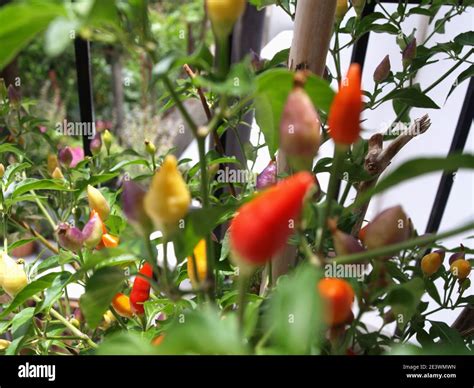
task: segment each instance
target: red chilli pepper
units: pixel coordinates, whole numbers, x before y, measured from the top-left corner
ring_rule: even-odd
[[[150,290],[151,286],[148,280],[140,276],[137,276],[134,281],[132,289],[130,295],[130,301],[132,308],[133,312],[139,315],[144,313],[144,308],[143,303],[149,299]],[[138,273],[151,279],[153,275],[153,268],[149,263],[145,263]]]
[[[316,183],[313,175],[307,172],[301,172],[283,180],[278,184],[264,191],[252,200],[241,207],[232,222],[230,228],[230,240],[233,257],[238,264],[257,265],[262,265],[269,261],[273,255],[283,248],[288,239],[295,229],[295,225],[303,206],[303,200],[308,191]]]
[[[350,145],[358,140],[360,132],[360,116],[362,108],[361,75],[360,65],[354,62],[350,67],[346,78],[342,83],[339,91],[336,95],[331,106],[329,114],[328,122],[330,130],[330,135],[336,144]]]

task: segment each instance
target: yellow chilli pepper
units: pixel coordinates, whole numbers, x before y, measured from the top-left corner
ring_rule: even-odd
[[[244,12],[246,4],[246,0],[206,0],[207,11],[216,37],[221,40],[225,39],[231,32],[235,23]]]
[[[3,251],[0,255],[0,285],[6,292],[8,294],[13,297],[25,287],[28,283],[27,276],[23,266],[24,261],[21,259],[16,262],[5,253]]]
[[[113,324],[116,320],[115,316],[113,314],[110,310],[107,310],[105,314],[103,314],[103,320],[100,326],[99,327],[104,331],[109,329]]]
[[[64,179],[64,176],[60,168],[61,167],[56,167],[51,175],[53,179],[60,179],[60,180]]]
[[[59,167],[59,164],[57,155],[53,154],[48,154],[47,161],[47,166],[48,172],[52,175],[56,168]]]
[[[189,206],[191,202],[191,196],[188,188],[177,166],[177,161],[174,156],[168,155],[165,159],[160,169],[155,174],[153,178],[149,189],[144,198],[144,207],[146,212],[158,228],[165,231],[175,227],[178,222],[187,214]]]
[[[87,191],[87,196],[89,204],[89,207],[97,212],[103,222],[107,219],[110,213],[110,207],[108,203],[105,198],[99,190],[88,184]]]
[[[7,340],[3,339],[0,339],[0,351],[4,351],[5,350],[10,346],[11,342]]]
[[[336,20],[336,22],[338,22],[342,21],[344,17],[348,10],[348,0],[337,0],[336,11],[336,16],[335,14]]]
[[[110,151],[111,146],[113,142],[113,136],[110,131],[106,129],[103,134],[102,137],[104,144],[108,152]]]
[[[204,239],[201,239],[194,249],[194,261],[192,257],[188,257],[187,265],[187,269],[188,275],[194,287],[205,280],[207,275],[207,264],[206,247],[206,243]],[[197,278],[196,273],[195,269],[197,269]]]

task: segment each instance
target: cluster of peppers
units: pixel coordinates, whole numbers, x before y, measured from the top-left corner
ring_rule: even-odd
[[[321,139],[321,124],[318,113],[304,89],[306,74],[298,71],[295,76],[294,85],[285,105],[280,126],[280,146],[294,174],[278,181],[276,162],[272,161],[257,179],[259,194],[239,208],[230,225],[229,235],[232,261],[238,266],[243,276],[249,275],[258,267],[266,264],[283,248],[299,223],[305,200],[319,189],[316,178],[311,171],[312,162],[317,154]],[[123,210],[131,224],[147,238],[153,227],[162,231],[165,238],[174,232],[179,221],[187,215],[192,196],[179,170],[176,158],[168,155],[159,169],[155,172],[148,192],[132,181],[123,182]],[[337,256],[373,249],[406,240],[412,235],[411,221],[399,205],[383,211],[370,223],[362,229],[358,239],[339,230],[335,220],[327,220]],[[337,148],[345,150],[360,138],[360,117],[362,109],[361,72],[359,64],[352,64],[335,97],[328,115],[329,133]],[[315,287],[326,305],[325,321],[330,326],[345,325],[351,318],[355,292],[346,280],[334,278],[324,278]],[[114,310],[120,315],[128,318],[145,313],[143,305],[150,297],[150,280],[153,276],[153,267],[145,262],[134,281],[129,297],[121,293],[117,294],[112,303]],[[108,246],[103,237],[101,219],[105,219],[110,211],[96,189],[90,188],[88,194],[91,209],[96,210],[91,215],[91,219],[82,232],[71,228],[60,229],[60,239],[65,246],[78,249],[69,243],[69,235],[83,235],[82,243],[89,247],[96,247],[99,242],[97,236],[101,234],[102,244]],[[233,26],[245,9],[245,0],[206,0],[208,15],[217,39],[223,42],[229,35]],[[206,243],[203,239],[197,245],[187,264],[188,274],[194,287],[204,281],[208,273],[206,253]],[[428,275],[435,273],[440,267],[444,254],[436,251],[422,259],[422,270]],[[456,257],[451,264],[451,270],[461,279],[469,275],[470,265],[463,257]],[[385,77],[390,69],[390,62],[385,59],[379,67],[377,78]],[[347,9],[347,2],[338,2],[339,18]],[[360,11],[362,2],[352,2],[356,10]]]
[[[113,235],[108,232],[104,223],[107,219],[110,213],[110,206],[105,198],[99,190],[90,185],[87,188],[87,195],[89,206],[91,210],[89,220],[84,226],[82,230],[67,223],[62,222],[58,226],[57,233],[59,244],[64,248],[77,252],[83,248],[94,249],[99,250],[105,248],[113,248],[118,246],[119,242],[119,237]]]

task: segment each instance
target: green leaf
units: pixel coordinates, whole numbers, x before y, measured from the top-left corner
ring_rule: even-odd
[[[6,184],[7,187],[15,180],[20,172],[32,166],[31,165],[30,163],[23,162],[25,163],[14,163],[8,166],[5,172],[3,179]]]
[[[434,338],[440,338],[440,343],[456,347],[465,348],[464,341],[459,332],[449,326],[444,322],[430,321],[431,325],[430,331],[430,335]]]
[[[279,127],[283,110],[287,99],[293,84],[294,73],[286,69],[271,69],[261,74],[256,78],[257,88],[255,98],[256,116],[256,120],[265,137],[271,156],[274,156],[279,146]],[[305,89],[315,106],[322,111],[327,113],[329,109],[335,94],[327,82],[318,77],[312,75],[308,77]]]
[[[0,154],[8,152],[13,153],[18,156],[24,158],[25,158],[25,155],[23,151],[13,145],[8,143],[5,143],[0,145]],[[0,56],[0,60],[1,62],[1,58]],[[0,51],[1,53],[1,48]]]
[[[409,88],[396,89],[387,94],[383,99],[385,101],[394,100],[398,100],[412,107],[416,107],[434,109],[439,109],[438,105],[421,91],[415,87],[407,87]]]
[[[459,154],[452,154],[445,158],[423,158],[411,160],[404,163],[383,179],[373,188],[364,193],[356,203],[358,205],[366,201],[374,195],[393,187],[400,183],[414,178],[423,175],[434,172],[441,171],[445,173],[449,173],[457,171],[459,169],[474,169],[474,155],[457,153]]]
[[[67,272],[60,272],[53,281],[50,287],[48,287],[45,293],[45,297],[39,311],[49,310],[52,306],[62,295],[64,289],[71,279],[71,273]]]
[[[18,2],[5,5],[0,8],[0,40],[2,43],[0,46],[0,70],[4,68],[15,56],[21,50],[39,33],[44,30],[53,19],[66,13],[63,5],[59,2],[31,0],[27,2]]]
[[[105,338],[104,342],[100,344],[100,345],[96,352],[99,355],[135,355],[139,356],[148,355],[156,355],[156,347],[152,346],[149,338],[146,337],[135,332],[121,332]]]
[[[120,22],[119,17],[115,3],[115,0],[95,0],[93,5],[90,10],[87,17],[87,24],[91,26],[102,27],[106,25],[119,29]]]
[[[51,285],[54,280],[58,275],[57,273],[50,273],[32,282],[19,292],[11,302],[1,313],[0,318],[2,318],[6,316],[33,296],[51,286]]]
[[[12,342],[5,353],[5,354],[10,355],[16,355],[21,349],[23,344],[26,340],[31,329],[33,320],[33,317],[35,313],[35,308],[29,307],[24,309],[14,316],[11,329],[14,340]]]
[[[271,297],[269,310],[265,318],[267,330],[272,330],[272,344],[276,347],[278,352],[286,354],[309,354],[316,344],[319,332],[322,326],[320,299],[317,290],[317,283],[319,276],[316,270],[311,265],[300,265],[293,274],[280,279],[275,292]]]
[[[73,191],[67,187],[62,181],[50,179],[43,179],[41,180],[33,178],[27,178],[16,185],[12,195],[13,198],[19,197],[19,196],[32,190],[43,190],[66,191]]]
[[[233,66],[232,67],[227,77],[224,81],[219,81],[199,76],[194,79],[194,82],[199,86],[210,89],[214,93],[223,94],[229,96],[235,96],[235,97],[248,95],[253,92],[255,83],[253,78],[253,74],[250,68],[250,64],[247,62],[239,63]]]
[[[283,1],[280,0],[250,0],[248,1],[259,9],[259,10],[267,6],[277,4],[277,5]],[[284,2],[288,3],[288,0],[284,0]]]
[[[14,242],[8,246],[8,250],[10,251],[17,248],[37,240],[36,236],[35,238],[33,238],[21,239]]]
[[[145,159],[137,159],[135,160],[124,160],[118,163],[109,170],[111,172],[115,172],[120,170],[126,166],[133,165],[141,165],[148,166],[148,161]]]
[[[392,286],[389,290],[387,296],[384,301],[385,305],[391,305],[392,311],[396,318],[397,325],[403,329],[413,316],[416,313],[418,305],[424,292],[424,284],[422,278],[415,278],[407,282]]]
[[[191,56],[185,57],[178,57],[174,55],[170,55],[164,58],[159,62],[155,65],[152,72],[155,77],[159,78],[164,76],[174,69],[181,67],[185,64],[196,67],[198,69],[210,70],[213,62],[213,56],[208,47],[202,44]]]
[[[275,54],[272,59],[267,62],[264,67],[265,70],[276,67],[281,64],[284,63],[286,64],[288,61],[290,49],[289,48],[280,51]]]
[[[52,268],[57,267],[59,264],[59,255],[53,255],[43,260],[37,265],[36,269],[35,269],[37,273],[40,273]]]
[[[435,300],[438,305],[441,306],[442,304],[440,296],[436,286],[433,281],[429,279],[425,279],[425,288],[429,296],[434,300]]]
[[[109,307],[114,295],[119,292],[125,279],[123,271],[114,267],[105,267],[96,271],[91,278],[87,281],[85,293],[81,296],[80,301],[81,309],[89,326],[92,328],[96,328],[100,323],[103,315]]]
[[[219,355],[228,355],[245,354],[247,351],[241,339],[235,314],[227,314],[224,320],[215,309],[209,307],[199,311],[193,311],[178,320],[168,329],[164,340],[157,349],[158,354],[180,354]]]
[[[454,38],[454,42],[455,42],[464,46],[474,46],[474,31],[467,31],[469,32],[465,32],[458,35]]]
[[[474,65],[471,65],[465,70],[461,73],[460,73],[451,87],[448,93],[445,101],[446,101],[455,89],[464,81],[474,76]]]
[[[223,206],[218,206],[207,209],[200,209],[190,212],[184,220],[184,229],[178,229],[172,238],[174,245],[176,257],[181,260],[191,255],[194,248],[200,240],[213,230],[216,226],[230,218],[236,209],[236,205],[227,205]]]
[[[73,20],[62,17],[58,17],[50,24],[46,32],[45,37],[45,52],[50,56],[57,56],[63,52],[66,48],[74,39],[70,37],[75,35],[75,30],[78,28],[79,24],[77,20]]]

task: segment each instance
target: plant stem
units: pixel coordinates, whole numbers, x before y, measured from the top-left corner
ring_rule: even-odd
[[[474,49],[470,49],[467,54],[462,57],[454,66],[441,76],[438,80],[434,82],[424,90],[421,93],[426,94],[433,89],[443,81],[467,59],[474,51]],[[410,108],[407,104],[397,116],[392,124],[389,128],[389,131],[393,126],[393,124],[398,122],[408,110]]]
[[[238,297],[238,319],[239,329],[243,335],[244,329],[245,308],[246,304],[246,295],[247,287],[249,282],[250,276],[240,273],[238,281],[239,290]]]
[[[168,269],[169,271],[168,262],[168,241],[166,237],[164,237],[163,246],[163,253],[164,251],[163,258],[163,264],[164,271],[163,273],[164,283],[165,291],[166,289],[168,293],[170,289],[169,284],[169,276]]]
[[[5,211],[3,208],[2,212],[3,230],[4,237],[3,240],[4,249],[3,247],[5,254],[8,254],[8,240],[7,233],[8,235],[7,220],[7,216]]]
[[[53,308],[49,309],[51,316],[52,316],[61,322],[66,328],[70,330],[73,335],[79,338],[84,341],[90,346],[93,348],[97,348],[98,346],[89,336],[78,329],[58,312]],[[40,298],[36,296],[33,296],[33,299],[38,303],[42,302]]]
[[[405,249],[411,248],[415,246],[424,246],[435,242],[438,240],[446,238],[474,229],[474,223],[472,222],[464,225],[443,233],[424,236],[409,240],[403,242],[382,247],[368,251],[347,255],[340,256],[331,260],[336,264],[342,264],[353,263],[388,255],[397,253]]]
[[[320,219],[321,223],[317,229],[316,242],[317,252],[322,254],[324,232],[327,227],[327,219],[330,215],[332,206],[332,202],[336,194],[339,178],[338,180],[339,171],[343,161],[343,159],[346,149],[336,144],[334,150],[333,164],[332,164],[328,189],[326,196],[326,201],[325,206],[323,209],[322,217]]]
[[[47,210],[38,198],[34,190],[30,190],[30,193],[35,197],[35,201],[37,204],[39,208],[51,226],[53,230],[54,231],[55,231],[57,227],[56,224]]]
[[[341,207],[342,205],[343,207],[345,202],[346,202],[348,195],[350,191],[351,186],[352,186],[349,181],[348,181],[344,191],[340,200]]]
[[[200,168],[201,172],[201,192],[203,208],[205,209],[209,206],[208,189],[208,176],[205,149],[205,144],[206,136],[202,136],[198,133],[198,129],[195,123],[185,108],[174,89],[168,77],[164,75],[163,81],[171,96],[175,102],[184,119],[188,124],[198,143]],[[206,246],[208,270],[208,278],[211,279],[214,267],[212,244],[210,233],[206,237]]]
[[[175,90],[174,89],[169,78],[167,76],[163,76],[163,80],[164,84],[171,96],[184,119],[190,128],[194,136],[198,139],[198,130],[197,126],[192,118],[184,106]]]
[[[201,170],[201,191],[202,203],[203,209],[207,209],[209,205],[208,174],[207,167],[205,151],[205,138],[200,136],[197,140],[198,142],[200,170]],[[207,278],[210,284],[213,277],[214,267],[215,266],[214,259],[212,242],[211,235],[208,233],[205,238],[206,242],[206,250],[207,272]],[[212,290],[210,290],[210,294],[213,294]]]
[[[230,66],[229,43],[229,37],[224,37],[226,38],[220,39],[216,38],[216,43],[218,50],[217,63],[217,67],[218,75],[224,79],[227,75],[229,71]]]

